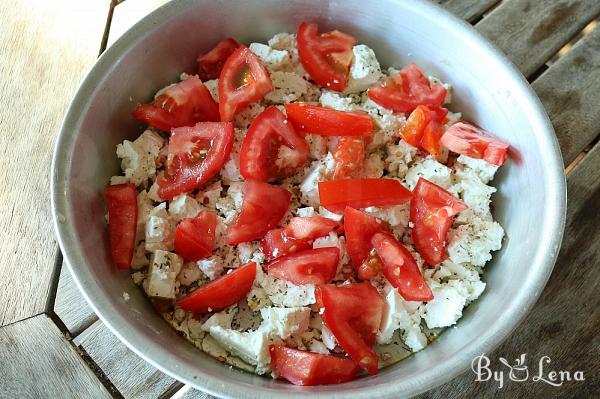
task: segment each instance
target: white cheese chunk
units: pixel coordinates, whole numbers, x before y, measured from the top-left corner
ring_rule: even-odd
[[[197,195],[197,202],[200,204],[209,208],[214,208],[219,198],[221,197],[222,187],[221,181],[217,181],[207,187]]]
[[[300,207],[302,208],[298,208],[296,212],[296,215],[300,217],[310,217],[315,216],[315,209],[312,207]]]
[[[263,321],[259,329],[266,332],[270,338],[276,338],[285,339],[293,334],[305,332],[308,327],[310,315],[310,308],[306,307],[280,308],[282,307],[266,307],[259,310],[263,319]]]
[[[322,341],[326,348],[330,350],[333,350],[337,345],[337,341],[335,337],[329,328],[324,324],[323,323],[321,331],[321,335]]]
[[[257,56],[270,71],[276,71],[287,66],[291,61],[291,56],[287,50],[278,50],[271,47],[267,45],[260,43],[251,43],[249,47],[252,52]],[[271,73],[271,78],[273,75]]]
[[[238,310],[236,305],[232,306],[219,312],[213,314],[202,324],[201,329],[204,331],[209,332],[212,327],[217,326],[221,327],[225,329],[231,329],[232,322],[235,315],[237,314]]]
[[[361,44],[353,47],[353,58],[346,87],[343,93],[356,93],[364,91],[378,82],[383,77],[378,60],[377,59],[373,50],[367,46]]]
[[[369,154],[364,161],[362,170],[359,177],[366,178],[381,178],[384,173],[384,162],[379,154],[375,152],[376,153]]]
[[[405,178],[407,184],[412,191],[421,177],[422,177],[439,186],[445,189],[449,189],[452,184],[452,170],[429,156],[424,159],[416,162],[408,171]]]
[[[333,91],[327,90],[323,90],[319,99],[319,103],[324,107],[326,107],[341,111],[354,111],[356,108],[353,97],[348,96],[344,96],[339,93]]]
[[[379,332],[377,336],[377,342],[381,344],[386,344],[390,343],[393,337],[393,333],[398,329],[403,330],[403,337],[405,342],[413,352],[423,349],[427,344],[427,339],[420,327],[420,318],[418,314],[411,314],[407,308],[415,305],[407,305],[407,302],[399,294],[396,289],[390,289],[385,297],[383,314]]]
[[[211,257],[197,261],[197,266],[210,280],[214,280],[219,277],[220,277],[223,272],[224,268],[223,264],[219,258],[213,255]]]
[[[288,281],[275,278],[266,274],[260,284],[273,304],[277,306],[292,307],[298,307],[307,306],[315,303],[315,286],[311,284],[303,285],[296,285]]]
[[[202,275],[202,273],[198,266],[196,262],[188,262],[184,264],[183,268],[177,277],[180,283],[185,286],[189,286],[200,279]]]
[[[178,221],[187,218],[194,218],[201,212],[202,208],[195,199],[186,194],[182,194],[169,201],[169,214],[173,220]]]
[[[265,100],[275,103],[286,103],[295,101],[308,92],[308,82],[301,77],[293,73],[287,72],[277,71],[271,73],[270,77],[273,85],[273,90],[265,95]]]
[[[267,335],[264,331],[240,332],[218,326],[212,326],[209,331],[211,336],[230,353],[253,365],[264,367],[269,363],[270,359],[268,348],[269,341]]]
[[[151,211],[146,222],[145,237],[145,243],[146,251],[150,252],[154,252],[158,250],[169,251],[173,250],[174,246],[174,241],[175,225],[169,217],[166,210],[166,203],[161,203]]]
[[[255,118],[261,113],[265,110],[265,107],[259,103],[251,103],[243,109],[234,117],[234,124],[236,128],[243,129],[247,129]]]
[[[311,352],[325,355],[329,355],[331,353],[330,352],[327,348],[323,342],[316,340],[311,340],[309,344],[309,348],[308,348]]]
[[[425,313],[423,317],[429,328],[447,327],[455,324],[462,315],[462,310],[466,303],[466,297],[455,287],[446,284],[442,285],[436,284],[429,284],[435,298],[425,305]]]
[[[491,164],[481,159],[472,158],[464,155],[460,155],[457,160],[457,174],[460,174],[462,170],[470,170],[480,179],[482,183],[486,184],[490,182],[493,178],[499,167],[496,165]]]
[[[342,214],[338,214],[330,211],[323,207],[319,207],[319,211],[318,212],[320,216],[328,218],[333,220],[339,222],[342,220],[343,216]]]
[[[216,102],[219,102],[218,83],[218,79],[214,79],[203,82],[209,91],[211,95]]]
[[[451,230],[448,235],[448,250],[449,258],[455,263],[470,263],[476,266],[483,266],[492,258],[491,251],[500,250],[504,234],[504,230],[497,222],[474,218],[470,224],[461,225]]]
[[[396,144],[390,143],[386,145],[387,156],[384,162],[385,166],[385,170],[389,173],[390,177],[404,178],[417,152],[417,148],[410,145],[403,140],[401,140]]]
[[[311,159],[316,160],[323,158],[327,153],[327,137],[319,135],[310,134],[306,134],[305,139],[309,147],[309,154]]]
[[[319,206],[318,182],[327,180],[327,176],[333,171],[334,163],[332,154],[328,153],[326,157],[318,161],[314,161],[305,173],[305,177],[300,186],[301,198],[301,202],[306,205],[315,207]]]
[[[112,185],[124,184],[129,183],[129,179],[125,176],[112,176],[110,179],[110,180],[109,184]]]
[[[157,133],[151,130],[146,130],[133,142],[126,140],[117,146],[117,156],[122,159],[121,167],[128,180],[138,186],[156,175],[156,160],[161,148],[164,144],[164,139]]]
[[[154,297],[169,298],[174,299],[176,294],[176,290],[178,286],[178,282],[176,278],[182,267],[183,263],[183,259],[177,254],[161,250],[157,250],[153,254],[147,278],[144,283],[144,288],[149,297]]]

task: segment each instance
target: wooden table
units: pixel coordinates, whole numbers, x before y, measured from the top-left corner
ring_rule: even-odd
[[[52,148],[60,122],[77,86],[100,52],[137,21],[165,0],[61,0],[17,0],[3,7],[0,28],[0,85],[4,103],[0,110],[0,148],[2,152],[0,177],[0,397],[83,397],[204,398],[208,396],[164,375],[128,350],[96,317],[77,290],[59,252],[52,227],[49,194],[49,177]],[[468,21],[506,53],[529,80],[548,111],[558,135],[567,171],[569,198],[565,239],[553,274],[537,305],[509,340],[489,356],[499,370],[498,356],[513,360],[523,353],[536,360],[545,355],[553,359],[550,367],[556,370],[584,371],[585,382],[569,381],[556,388],[542,382],[507,382],[500,391],[496,382],[475,382],[471,371],[422,396],[435,398],[483,396],[514,397],[591,397],[600,395],[599,363],[600,347],[600,272],[600,204],[600,144],[596,144],[600,129],[600,27],[595,27],[600,13],[600,0],[438,0],[443,6]]]

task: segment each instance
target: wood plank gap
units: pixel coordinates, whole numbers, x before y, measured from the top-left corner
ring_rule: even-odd
[[[115,399],[126,399],[123,395],[117,388],[110,380],[105,373],[101,368],[87,352],[82,348],[74,345],[75,350],[76,350],[81,358],[86,362],[88,366],[94,373],[98,379]]]
[[[59,282],[61,271],[61,266],[63,262],[63,256],[59,246],[57,246],[54,265],[53,266],[53,271],[51,277],[49,289],[49,293],[47,299],[45,310],[46,313],[54,313],[54,308]]]
[[[573,170],[577,165],[581,163],[588,154],[600,141],[600,136],[598,136],[585,149],[565,168],[565,172],[568,176]]]
[[[185,384],[179,381],[176,381],[157,398],[160,399],[171,399],[175,397],[181,390],[185,388]]]

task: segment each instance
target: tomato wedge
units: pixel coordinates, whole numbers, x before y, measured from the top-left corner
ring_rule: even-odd
[[[337,222],[327,218],[319,216],[313,216],[309,217],[293,217],[285,228],[270,230],[265,236],[261,242],[262,249],[268,261],[269,261],[281,256],[311,248],[314,239],[328,235],[332,231],[340,226]]]
[[[216,213],[212,211],[203,211],[194,218],[183,219],[177,226],[174,241],[175,252],[181,256],[187,261],[196,261],[210,256],[214,248],[215,242],[216,223],[217,223]]]
[[[271,359],[271,366],[276,375],[284,378],[293,384],[306,386],[330,384],[336,384],[352,380],[360,368],[351,360],[331,355],[326,355],[295,349],[280,345],[271,345],[269,348]]]
[[[451,151],[471,157],[481,159],[495,165],[501,166],[505,161],[509,147],[509,144],[505,142],[493,134],[466,122],[458,122],[450,127],[444,134],[441,139],[441,143]]]
[[[219,95],[219,110],[221,121],[232,121],[236,114],[249,104],[260,100],[268,93],[273,90],[272,83],[267,70],[257,57],[246,46],[240,45],[231,55],[226,61],[221,72],[218,83]]]
[[[410,209],[410,221],[414,224],[412,235],[415,247],[426,263],[432,266],[436,265],[446,259],[446,236],[456,214],[468,208],[466,204],[442,188],[424,178],[420,178],[413,191],[413,196]]]
[[[371,242],[383,264],[383,274],[393,287],[398,289],[399,294],[407,301],[429,301],[433,299],[433,293],[425,281],[412,254],[396,239],[392,235],[384,233],[377,233],[372,238]]]
[[[396,113],[407,113],[411,112],[419,105],[426,105],[434,107],[438,107],[443,103],[448,91],[440,84],[431,85],[429,80],[420,68],[415,64],[409,64],[397,74],[389,78],[380,86],[372,88],[368,90],[368,97],[381,106],[391,110]]]
[[[334,165],[334,171],[331,179],[335,180],[354,177],[363,167],[365,155],[365,140],[361,137],[340,137],[336,147],[333,153]]]
[[[157,96],[153,103],[149,104],[138,104],[131,114],[137,119],[149,125],[165,131],[170,131],[171,129],[183,126],[191,126],[200,121],[219,121],[219,112],[218,105],[212,97],[209,91],[198,77],[192,75],[185,80],[170,87]]]
[[[370,253],[373,248],[371,241],[372,236],[377,233],[385,231],[383,227],[378,223],[376,218],[366,213],[351,207],[346,207],[344,211],[344,227],[348,253],[351,259],[354,268],[358,270],[362,263],[369,258]]]
[[[227,234],[228,245],[232,245],[263,238],[267,232],[278,224],[287,212],[291,199],[291,193],[286,189],[263,182],[255,180],[246,180],[243,185],[243,202],[241,211],[233,222],[229,227]]]
[[[238,302],[244,298],[250,290],[253,284],[256,274],[256,264],[252,262],[238,268],[227,274],[209,283],[198,288],[177,302],[176,305],[185,311],[194,313],[215,312],[222,310]]]
[[[362,283],[339,286],[331,285],[320,285],[316,290],[317,306],[321,309],[323,322],[329,328],[344,351],[361,367],[371,374],[377,374],[378,355],[372,350],[380,324],[383,312],[383,301],[376,289],[366,281]]]
[[[233,123],[215,122],[201,122],[192,127],[174,128],[168,146],[168,154],[166,174],[158,177],[158,195],[162,200],[170,199],[178,195],[198,188],[218,173],[228,158],[232,148],[234,139]]]
[[[242,176],[247,179],[255,179],[264,181],[274,178],[283,178],[293,174],[307,162],[309,151],[309,147],[303,136],[297,133],[292,124],[288,122],[285,115],[275,106],[270,106],[258,116],[251,124],[242,143],[240,153],[240,171]],[[285,157],[280,154],[282,146],[286,146]]]
[[[239,43],[233,38],[229,37],[221,41],[211,50],[199,56],[197,60],[198,64],[198,76],[204,81],[218,78],[225,62],[234,51],[239,47]]]
[[[314,81],[326,88],[340,92],[346,87],[348,74],[352,61],[353,53],[352,49],[357,41],[351,36],[336,30],[330,32],[319,34],[317,24],[313,23],[303,22],[300,26],[297,34],[298,50],[300,60],[304,68]]]
[[[400,133],[403,139],[408,143],[415,147],[420,148],[428,152],[437,159],[440,159],[441,153],[440,139],[444,132],[443,124],[445,123],[448,110],[444,108],[436,107],[429,107],[425,105],[419,105],[410,115],[405,125]]]
[[[310,284],[319,285],[326,284],[332,281],[336,273],[339,260],[339,249],[335,247],[326,247],[322,248],[310,249],[280,257],[270,263],[266,266],[268,274],[281,279],[289,281],[295,284]]]
[[[323,206],[332,212],[339,213],[343,212],[346,206],[357,208],[363,208],[371,206],[388,206],[401,204],[408,201],[412,196],[411,192],[401,184],[398,180],[381,178],[365,178],[363,179],[348,179],[319,182],[318,186],[320,202]]]
[[[325,136],[371,136],[373,131],[373,122],[370,116],[363,112],[352,112],[340,111],[329,108],[299,102],[285,104],[286,113],[288,117],[298,129],[302,131]]]
[[[108,206],[109,234],[112,262],[120,269],[126,269],[130,267],[134,252],[137,226],[137,215],[138,211],[137,202],[137,193],[135,184],[131,183],[126,184],[112,185],[105,188],[105,198]]]

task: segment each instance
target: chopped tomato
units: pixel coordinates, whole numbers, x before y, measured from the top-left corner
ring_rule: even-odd
[[[412,236],[415,247],[426,263],[432,266],[436,265],[446,259],[446,236],[456,214],[468,208],[466,204],[442,188],[421,177],[413,191],[413,196],[410,209],[410,219],[413,224]]]
[[[149,104],[140,104],[133,110],[132,115],[137,119],[145,123],[165,131],[170,131],[171,129],[183,126],[191,126],[201,121],[219,121],[219,117],[218,106],[207,89],[199,78],[195,76],[190,76],[185,80],[169,87],[156,97],[153,103]]]
[[[225,62],[234,51],[239,47],[239,43],[233,38],[230,37],[223,40],[212,49],[206,53],[199,56],[197,60],[198,64],[198,76],[204,81],[218,78]]]
[[[430,81],[420,68],[414,64],[410,64],[404,68],[397,74],[389,78],[380,86],[369,89],[368,94],[369,98],[381,106],[391,110],[396,113],[408,113],[413,111],[417,106],[422,105],[437,107],[443,103],[448,91],[440,84],[431,85]]]
[[[383,265],[380,258],[375,253],[374,255],[375,250],[373,248],[366,259],[362,262],[357,271],[358,277],[362,280],[370,280],[376,277],[383,268]]]
[[[158,177],[158,195],[162,200],[170,199],[178,195],[198,188],[217,174],[227,160],[232,148],[234,139],[233,124],[228,122],[201,122],[192,127],[185,127],[174,129],[169,141],[166,174]]]
[[[126,269],[130,267],[133,256],[135,245],[137,226],[137,193],[135,184],[127,183],[128,184],[110,185],[105,190],[105,196],[108,208],[109,230],[109,235],[112,261],[119,269]]]
[[[443,125],[445,121],[448,110],[444,108],[436,107],[429,107],[425,105],[419,105],[410,115],[405,125],[400,133],[403,139],[408,143],[415,147],[420,148],[428,152],[437,159],[440,159],[442,154],[440,143],[440,138],[444,132]]]
[[[330,32],[319,34],[317,24],[313,23],[304,22],[300,25],[297,36],[298,48],[300,60],[304,68],[314,81],[326,88],[340,92],[344,90],[347,82],[348,73],[352,62],[353,54],[352,50],[356,40],[351,36],[336,30]]]
[[[276,375],[284,378],[293,384],[306,386],[330,384],[336,384],[352,380],[358,371],[358,367],[352,360],[341,357],[330,355],[326,355],[295,349],[280,345],[271,345],[269,348],[271,359],[271,366]]]
[[[210,256],[214,248],[215,240],[216,223],[217,223],[216,213],[212,211],[203,211],[194,218],[183,219],[177,226],[174,240],[175,252],[188,261],[196,261],[204,258]]]
[[[340,213],[348,206],[358,208],[363,208],[371,206],[388,206],[401,204],[407,202],[412,196],[411,192],[401,184],[398,180],[382,178],[366,178],[362,179],[348,179],[319,182],[318,186],[320,202],[323,206],[332,212]]]
[[[246,46],[240,45],[226,61],[221,72],[218,83],[219,95],[219,110],[221,121],[232,121],[236,114],[249,104],[260,100],[268,93],[273,90],[272,83],[267,70],[257,57]]]
[[[373,131],[373,122],[370,116],[363,112],[346,112],[300,102],[285,104],[286,112],[288,117],[298,129],[302,131],[325,136],[371,136]]]
[[[270,263],[266,266],[268,274],[280,279],[286,280],[296,284],[309,284],[320,285],[330,283],[335,276],[339,260],[339,249],[335,247],[326,247],[322,248],[310,249],[280,257]]]
[[[238,268],[227,274],[209,283],[198,288],[176,303],[178,307],[188,312],[196,313],[215,312],[222,310],[236,303],[245,298],[252,286],[256,275],[256,264],[252,262]]]
[[[308,158],[309,148],[303,136],[297,133],[292,124],[288,122],[285,115],[275,106],[270,106],[253,120],[242,142],[240,153],[240,171],[242,176],[247,179],[256,179],[264,181],[274,178],[281,178],[289,176],[294,173],[305,164]]]
[[[227,234],[228,244],[232,245],[263,238],[268,231],[276,226],[284,216],[288,209],[291,199],[291,193],[283,188],[259,181],[255,180],[246,180],[243,185],[243,203],[241,211],[233,222],[229,227]]]
[[[444,134],[441,139],[441,144],[450,150],[454,152],[475,158],[482,159],[492,164],[500,166],[504,163],[509,149],[509,144],[492,134],[471,124],[463,122],[458,122],[450,127]]]
[[[385,231],[383,227],[378,223],[376,218],[352,207],[347,207],[344,211],[344,228],[348,252],[354,268],[358,270],[363,262],[369,260],[370,253],[373,247],[371,243],[371,239],[374,234]]]
[[[361,137],[340,137],[337,145],[333,153],[334,165],[334,170],[332,178],[334,180],[349,178],[354,177],[356,173],[362,170],[365,156],[365,140]]]
[[[383,263],[383,274],[393,287],[397,288],[401,296],[408,301],[429,301],[433,299],[433,293],[425,281],[414,258],[410,252],[396,239],[392,235],[384,233],[378,233],[373,236],[371,241],[379,257]]]
[[[383,301],[376,289],[366,281],[362,283],[338,286],[332,285],[322,285],[316,288],[317,305],[321,309],[323,322],[331,331],[342,348],[354,361],[371,374],[377,373],[378,355],[373,351],[372,346],[375,342],[377,333],[379,329],[383,311]]]
[[[268,261],[284,255],[308,249],[312,247],[313,240],[319,237],[325,236],[339,227],[338,223],[330,219],[318,216],[310,217],[296,217],[292,218],[287,227],[271,230],[267,233],[261,242],[262,249]]]

